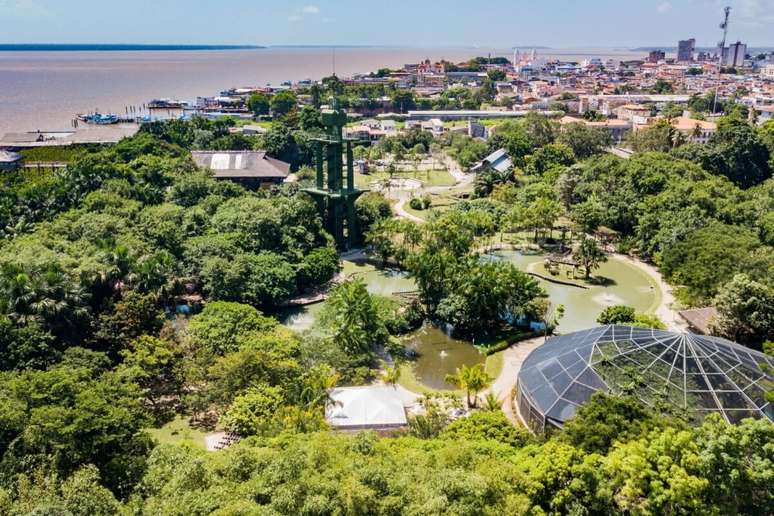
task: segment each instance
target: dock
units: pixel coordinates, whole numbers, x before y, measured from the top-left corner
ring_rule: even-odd
[[[139,131],[141,125],[133,123],[119,123],[107,125],[84,125],[76,129],[65,131],[38,131],[5,133],[0,141],[0,148],[17,149],[22,149],[53,146],[90,145],[101,145],[114,144],[125,138],[133,136]]]

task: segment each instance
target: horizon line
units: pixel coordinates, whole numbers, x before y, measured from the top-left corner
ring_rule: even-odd
[[[353,48],[438,49],[477,49],[508,50],[521,49],[552,50],[623,50],[632,51],[669,50],[678,48],[674,44],[662,45],[608,45],[562,46],[554,47],[543,45],[484,45],[480,44],[430,45],[374,44],[245,44],[223,43],[67,43],[38,42],[34,43],[8,43],[0,42],[0,51],[34,51],[55,50],[59,51],[74,50],[90,51],[151,50],[231,50],[281,48]],[[759,45],[747,43],[747,49],[774,50],[774,45]],[[697,46],[696,49],[717,49],[717,46]]]

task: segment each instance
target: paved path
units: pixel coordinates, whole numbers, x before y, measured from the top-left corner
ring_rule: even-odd
[[[426,221],[406,211],[404,206],[407,201],[408,200],[404,198],[400,198],[397,202],[393,207],[398,217],[405,218],[414,222],[422,224]]]
[[[544,337],[539,337],[516,343],[504,351],[503,367],[501,373],[495,380],[489,390],[494,393],[502,403],[502,408],[509,420],[515,424],[521,425],[522,423],[516,413],[515,407],[512,406],[511,399],[511,393],[516,385],[518,374],[526,357],[535,349],[544,343]]]
[[[672,307],[676,303],[671,286],[665,282],[660,272],[654,266],[622,254],[615,254],[615,256],[645,272],[651,279],[655,281],[661,292],[661,301],[655,312],[655,313],[665,324],[669,330],[673,331],[684,332],[688,332],[688,325],[677,313]]]
[[[624,159],[628,159],[632,156],[633,152],[629,149],[618,147],[610,147],[604,150],[609,153],[617,156]]]
[[[455,179],[455,184],[450,186],[433,186],[420,189],[423,194],[440,194],[455,189],[468,186],[474,182],[475,178],[475,174],[465,173],[456,161],[448,157],[444,157],[443,162],[451,176]],[[384,192],[386,197],[397,201],[393,208],[398,217],[404,218],[420,224],[427,222],[405,210],[405,203],[410,201],[417,191],[416,189],[407,190],[393,187]]]

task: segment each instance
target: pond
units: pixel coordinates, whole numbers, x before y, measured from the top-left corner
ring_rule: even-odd
[[[436,326],[428,323],[407,338],[404,342],[408,348],[413,350],[418,354],[413,364],[413,372],[416,379],[422,384],[432,389],[441,390],[453,390],[457,387],[445,381],[446,375],[455,373],[456,369],[463,365],[472,365],[485,362],[486,356],[480,352],[468,341],[453,338]]]
[[[659,291],[647,274],[620,259],[612,257],[594,272],[594,276],[607,279],[605,285],[591,285],[588,289],[552,283],[542,279],[538,280],[541,286],[545,289],[554,305],[563,304],[566,310],[557,329],[558,333],[567,333],[595,326],[597,317],[605,307],[617,304],[626,304],[641,312],[652,311],[659,300]],[[468,341],[451,337],[440,328],[428,324],[405,338],[406,345],[418,354],[413,366],[413,373],[419,382],[432,389],[445,390],[455,388],[445,382],[446,374],[452,374],[461,365],[472,365],[485,362],[485,357]],[[366,262],[343,261],[343,273],[348,277],[361,277],[372,294],[388,296],[401,292],[414,291],[417,287],[405,272],[397,270],[381,270]],[[312,328],[324,304],[319,303],[311,305],[286,309],[279,316],[283,324],[297,331],[305,331]],[[516,265],[520,270],[540,272],[544,256],[523,254],[516,251],[499,251],[485,256],[489,259],[506,260]]]
[[[342,273],[348,278],[361,278],[365,283],[369,292],[372,294],[383,296],[390,296],[402,292],[410,292],[416,290],[416,285],[414,281],[408,277],[407,273],[398,269],[378,269],[373,265],[369,263],[361,261],[356,262],[352,261],[343,261]]]
[[[409,279],[406,272],[395,269],[378,269],[373,265],[363,261],[354,261],[344,260],[342,267],[342,273],[348,278],[360,278],[365,282],[368,291],[372,294],[383,296],[390,296],[400,292],[408,292],[416,290],[416,285],[413,280]],[[296,331],[306,331],[312,328],[323,306],[322,302],[304,306],[286,308],[279,313],[280,323]]]
[[[621,304],[631,306],[640,312],[654,311],[659,301],[660,293],[657,286],[646,273],[617,257],[609,257],[608,261],[594,271],[593,276],[606,279],[605,284],[591,285],[586,289],[553,283],[542,279],[537,279],[554,305],[565,305],[565,314],[558,325],[557,332],[568,333],[596,326],[596,319],[605,307]],[[547,276],[542,267],[544,255],[529,255],[514,251],[497,251],[487,256],[497,259],[506,260],[518,266],[521,270],[538,272]],[[556,279],[564,279],[560,274]]]

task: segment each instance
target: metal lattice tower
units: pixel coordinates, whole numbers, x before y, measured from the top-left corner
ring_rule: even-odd
[[[715,114],[717,107],[718,95],[719,91],[721,70],[723,65],[723,56],[727,39],[729,19],[731,8],[727,6],[724,10],[724,20],[720,25],[720,27],[723,31],[723,38],[719,45],[719,57],[717,79],[718,79],[716,85],[712,113]]]
[[[359,231],[354,201],[365,192],[356,188],[354,181],[353,146],[354,141],[343,138],[343,128],[347,121],[346,113],[340,109],[337,99],[332,99],[330,109],[322,110],[322,123],[326,130],[326,137],[313,140],[315,152],[316,178],[315,188],[303,189],[315,200],[327,231],[333,236],[337,246],[341,249],[351,249],[359,239]],[[346,184],[344,180],[344,169],[343,156],[346,151]]]

